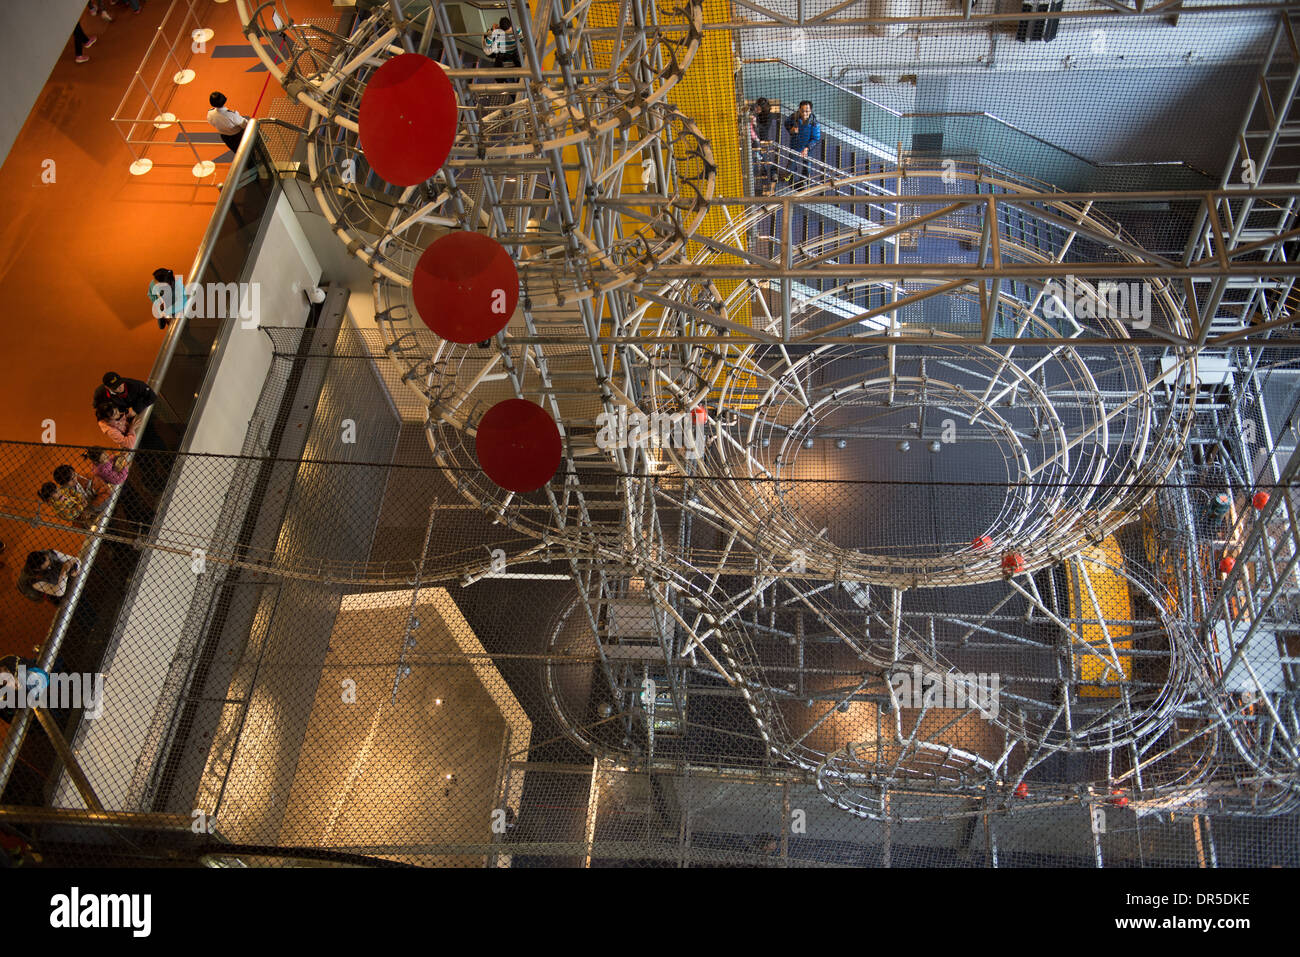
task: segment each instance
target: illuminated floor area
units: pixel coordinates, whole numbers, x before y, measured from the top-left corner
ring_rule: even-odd
[[[431,866],[482,865],[484,857],[464,858],[420,854],[421,844],[481,845],[494,843],[517,813],[520,792],[509,785],[508,762],[527,752],[532,725],[444,591],[430,588],[413,603],[410,593],[390,592],[344,596],[305,725],[291,720],[295,702],[305,701],[301,684],[309,670],[304,664],[264,662],[257,677],[258,685],[240,726],[222,727],[216,736],[233,750],[223,782],[224,763],[215,760],[208,768],[214,779],[200,790],[199,804],[211,799],[220,833],[236,842],[339,848]]]

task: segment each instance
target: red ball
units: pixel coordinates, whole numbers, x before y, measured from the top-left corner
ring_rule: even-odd
[[[370,78],[363,93],[358,115],[359,141],[367,162],[378,175],[393,185],[412,186],[428,180],[444,165],[453,144],[457,128],[457,105],[454,91],[446,74],[433,60],[418,54],[406,53],[388,60]]]
[[[1252,500],[1252,506],[1258,511],[1262,511],[1268,503],[1270,499],[1269,493],[1265,491],[1261,490],[1254,493]]]
[[[1028,798],[1029,790],[1027,783],[1022,780],[1017,786],[1014,793],[1018,798]]]
[[[412,295],[417,312],[428,327],[443,339],[460,344],[478,343],[492,338],[508,324],[518,303],[519,281],[514,262],[501,244],[484,233],[457,231],[444,235],[429,245],[421,255],[412,276]]]
[[[554,476],[562,457],[561,437],[554,421],[545,410],[533,403],[522,399],[509,399],[496,404],[485,413],[479,424],[476,436],[476,452],[480,465],[491,480],[503,489],[520,493],[531,492],[542,487]]]
[[[1231,556],[1224,556],[1220,561],[1218,565],[1218,569],[1221,574],[1226,576],[1231,573],[1235,565],[1235,559]]]

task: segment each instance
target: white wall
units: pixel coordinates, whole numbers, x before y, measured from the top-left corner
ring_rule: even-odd
[[[742,59],[781,58],[902,112],[990,112],[1036,136],[1098,162],[1142,162],[1179,159],[1219,175],[1244,112],[1247,95],[1277,23],[1276,12],[1182,15],[1176,26],[1162,19],[1095,18],[1062,21],[1057,38],[1050,42],[1016,42],[1013,23],[997,28],[986,25],[964,28],[915,27],[895,38],[862,27],[810,28],[804,32],[803,53],[798,56],[789,30],[762,30],[740,34]],[[785,101],[831,99],[831,89],[797,77],[778,86],[757,82],[747,95],[779,96]],[[759,78],[763,69],[750,69]]]
[[[26,119],[70,38],[81,11],[85,9],[85,0],[0,0],[0,87],[5,93],[0,99],[0,164],[6,158]]]

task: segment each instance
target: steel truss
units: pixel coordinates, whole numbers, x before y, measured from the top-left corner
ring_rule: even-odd
[[[793,764],[814,775],[823,795],[851,813],[888,820],[932,819],[907,808],[909,795],[940,793],[1012,813],[1032,780],[1035,801],[1087,803],[1114,786],[1154,805],[1233,813],[1283,813],[1300,801],[1294,695],[1250,670],[1247,647],[1292,581],[1300,546],[1292,495],[1277,494],[1241,547],[1268,571],[1267,594],[1240,562],[1203,623],[1188,580],[1172,584],[1115,558],[1118,537],[1132,530],[1184,458],[1201,396],[1197,363],[1206,348],[1300,344],[1284,301],[1296,274],[1295,177],[1193,191],[1068,194],[979,162],[941,171],[893,154],[883,171],[858,176],[818,167],[805,185],[774,196],[718,196],[715,157],[701,126],[665,102],[707,30],[855,24],[899,25],[897,18],[855,18],[855,3],[782,11],[742,2],[744,21],[704,24],[701,5],[539,3],[519,17],[525,66],[488,83],[464,65],[442,6],[421,22],[403,20],[398,3],[372,12],[347,38],[287,27],[288,56],[271,55],[270,8],[237,0],[248,36],[276,79],[314,114],[306,148],[315,197],[342,242],[373,269],[376,318],[390,359],[427,406],[431,454],[464,499],[532,542],[510,558],[523,571],[544,555],[567,563],[577,595],[550,636],[549,705],[574,740],[594,755],[627,764],[690,759],[699,696],[716,696],[743,711],[706,722],[718,765]],[[395,190],[368,173],[355,122],[366,79],[384,58],[409,50],[439,52],[460,104],[459,134],[447,167],[426,184]],[[519,267],[522,308],[485,348],[442,342],[420,322],[410,299],[411,270],[427,243],[451,228],[481,229],[509,248]],[[860,532],[812,516],[855,514],[885,500],[881,482],[856,484],[811,468],[799,450],[844,441],[942,456],[947,419],[995,465],[971,485],[919,482],[917,511],[946,529]],[[564,439],[565,461],[555,480],[535,494],[505,493],[477,471],[472,442],[482,413],[503,398],[529,398],[550,411]],[[1179,257],[1142,247],[1105,214],[1106,203],[1150,199],[1185,205],[1194,220]],[[707,418],[703,443],[602,441],[600,422],[626,413]],[[904,250],[918,234],[959,243],[969,262],[927,263]],[[843,226],[810,243],[795,242],[793,223],[814,208],[836,210]],[[563,675],[577,657],[600,674],[601,699],[568,696]],[[1105,2],[1059,16],[1159,16],[1173,6]],[[1259,294],[1234,327],[1220,322],[1225,291],[1245,280]],[[1280,19],[1269,69],[1300,59],[1289,15]],[[1149,313],[1112,309],[1116,284],[1145,284]],[[926,25],[1020,18],[965,9],[908,19]],[[420,581],[493,573],[434,559],[420,566]],[[1275,130],[1257,157],[1267,168],[1300,74],[1291,72]],[[906,676],[938,676],[947,698],[908,697]],[[1084,764],[1073,777],[1038,780],[1062,753]],[[1002,680],[996,713],[978,695],[985,669]],[[1179,12],[1275,9],[1274,5],[1178,5]],[[925,311],[939,302],[951,313],[937,322]]]

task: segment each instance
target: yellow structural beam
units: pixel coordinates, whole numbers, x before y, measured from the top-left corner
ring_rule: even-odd
[[[1079,626],[1079,642],[1094,649],[1095,654],[1082,647],[1074,649],[1080,681],[1099,682],[1101,686],[1082,686],[1080,696],[1114,698],[1119,696],[1118,685],[1131,679],[1132,656],[1119,653],[1133,649],[1132,625],[1118,623],[1133,619],[1133,607],[1127,579],[1103,565],[1124,568],[1123,551],[1115,536],[1111,534],[1098,545],[1083,549],[1081,556],[1091,560],[1087,567],[1087,582],[1082,578],[1080,561],[1069,562],[1069,602],[1071,615],[1082,622]],[[1114,623],[1106,625],[1116,654],[1112,657],[1103,628],[1099,622],[1101,618]]]

